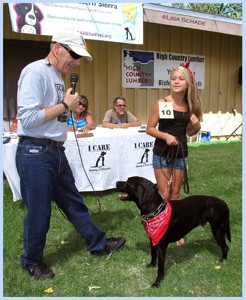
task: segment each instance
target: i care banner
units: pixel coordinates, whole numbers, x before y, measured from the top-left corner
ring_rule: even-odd
[[[130,3],[57,3],[9,3],[9,8],[12,27],[12,31],[23,33],[47,35],[53,35],[55,31],[60,30],[67,27],[71,27],[78,31],[86,39],[98,40],[134,44],[143,44],[143,9],[142,4]]]
[[[139,51],[127,49],[122,49],[122,87],[127,88],[155,88],[170,89],[170,78],[171,70],[174,68],[184,64],[189,61],[191,62],[189,67],[195,75],[197,83],[199,89],[204,89],[205,56],[203,56],[192,54],[184,54],[165,52],[151,51]]]

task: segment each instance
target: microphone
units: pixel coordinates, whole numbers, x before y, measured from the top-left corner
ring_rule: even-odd
[[[78,80],[78,75],[76,73],[72,73],[70,77],[70,85],[72,89],[71,94],[75,94],[76,86],[76,84]]]
[[[45,64],[50,67],[51,65],[51,63],[49,62]]]

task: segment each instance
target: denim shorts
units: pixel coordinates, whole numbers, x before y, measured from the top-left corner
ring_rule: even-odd
[[[153,168],[156,169],[164,169],[171,168],[181,170],[185,170],[183,169],[187,168],[187,163],[188,159],[187,157],[183,158],[171,159],[166,159],[166,157],[162,157],[155,154],[153,154]],[[185,166],[184,164],[185,161]]]

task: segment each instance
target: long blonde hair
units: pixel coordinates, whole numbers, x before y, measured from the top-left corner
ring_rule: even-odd
[[[171,77],[174,71],[178,71],[179,72],[183,75],[187,83],[188,87],[186,95],[186,97],[190,113],[191,113],[195,114],[197,118],[201,121],[202,119],[202,109],[200,93],[198,89],[196,80],[194,75],[192,71],[188,68],[183,66],[179,66],[179,67],[174,68],[171,73]]]

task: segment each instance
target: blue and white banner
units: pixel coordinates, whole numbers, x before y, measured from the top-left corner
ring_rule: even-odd
[[[60,30],[67,27],[71,27],[79,31],[85,39],[100,40],[132,44],[143,44],[143,9],[142,4],[130,3],[57,3],[9,3],[9,8],[12,27],[12,31],[23,33],[47,35],[53,35],[55,31]]]
[[[127,88],[153,88],[170,89],[170,78],[171,70],[174,68],[184,64],[190,60],[190,65],[189,67],[195,75],[197,83],[199,89],[204,89],[205,83],[204,84],[205,62],[205,56],[203,56],[192,54],[182,54],[166,52],[148,51],[140,51],[125,49],[122,52],[122,87]]]

